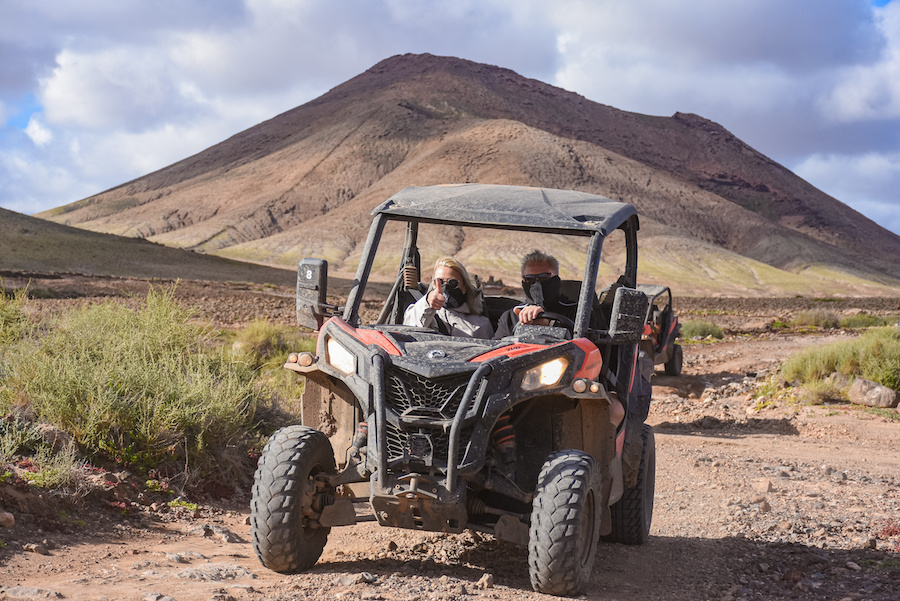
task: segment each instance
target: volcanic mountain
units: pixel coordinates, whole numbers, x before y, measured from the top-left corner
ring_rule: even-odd
[[[352,271],[374,206],[405,186],[455,182],[499,183],[583,190],[634,204],[641,216],[641,268],[645,280],[680,285],[684,294],[725,294],[804,293],[895,294],[900,281],[900,238],[819,190],[735,137],[722,126],[696,115],[677,113],[668,118],[625,112],[505,69],[450,57],[406,55],[389,58],[316,99],[251,128],[178,163],[96,195],[39,215],[58,222],[202,252],[290,267],[304,256],[327,257],[336,273]],[[454,254],[479,263],[462,238]]]

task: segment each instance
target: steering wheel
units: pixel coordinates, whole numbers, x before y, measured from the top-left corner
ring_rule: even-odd
[[[574,321],[562,314],[548,311],[543,311],[536,317],[547,319],[551,321],[555,321],[561,324],[571,331],[574,331],[575,325]]]

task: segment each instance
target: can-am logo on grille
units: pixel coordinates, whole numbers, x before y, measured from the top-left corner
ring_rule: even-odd
[[[433,359],[444,358],[446,355],[444,351],[436,349],[432,350],[430,350],[427,354],[427,358]]]

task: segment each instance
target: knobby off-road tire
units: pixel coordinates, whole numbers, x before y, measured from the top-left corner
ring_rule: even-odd
[[[602,503],[600,471],[592,455],[576,450],[566,450],[551,454],[542,467],[538,479],[531,517],[528,551],[529,573],[533,588],[538,592],[555,595],[577,595],[584,591],[590,579],[598,542],[601,515],[599,509]]]
[[[664,365],[665,374],[672,376],[677,376],[681,375],[683,366],[683,350],[681,346],[677,344],[673,346],[672,356]]]
[[[612,532],[603,539],[607,541],[633,545],[644,544],[648,539],[652,519],[655,489],[655,437],[651,426],[643,424],[641,433],[642,441],[642,452],[636,487],[626,489],[620,499],[610,507],[612,526]]]
[[[251,532],[255,552],[263,566],[280,573],[296,573],[312,567],[320,557],[331,528],[311,526],[307,514],[311,511],[313,496],[316,491],[314,475],[321,473],[335,473],[335,460],[330,442],[322,432],[305,426],[290,426],[277,431],[268,442],[260,457],[254,480],[251,505]]]

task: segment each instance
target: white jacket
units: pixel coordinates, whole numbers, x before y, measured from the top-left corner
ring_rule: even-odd
[[[443,307],[437,311],[429,306],[426,295],[407,308],[404,315],[404,325],[418,326],[440,331],[435,316],[439,317],[448,327],[452,336],[469,337],[488,339],[493,337],[493,329],[488,318],[483,315],[476,315],[469,313],[468,302],[454,309]]]

